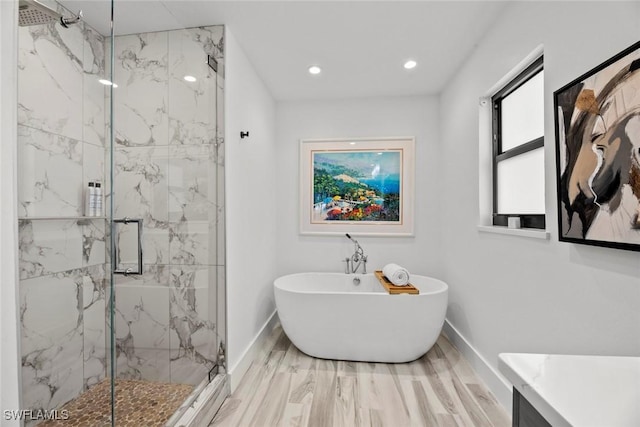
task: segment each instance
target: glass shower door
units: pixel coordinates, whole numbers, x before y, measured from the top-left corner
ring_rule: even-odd
[[[116,398],[115,425],[122,425],[139,415],[148,423],[165,423],[161,418],[176,411],[216,374],[220,347],[224,345],[224,294],[220,294],[224,284],[223,206],[222,131],[221,121],[223,95],[223,26],[147,31],[129,25],[123,35],[118,33],[119,23],[116,17],[113,27],[114,34],[108,43],[112,57],[111,94],[111,175],[109,204],[113,217],[111,230],[114,258],[112,321],[112,373]],[[151,396],[152,408],[137,407],[134,416],[119,408],[118,394]],[[119,7],[126,8],[128,4],[115,0],[116,15]],[[180,28],[179,22],[170,28]]]

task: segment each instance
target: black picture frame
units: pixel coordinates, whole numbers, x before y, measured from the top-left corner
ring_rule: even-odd
[[[554,92],[554,106],[556,155],[557,205],[559,241],[635,251],[640,251],[640,45],[639,41],[561,88]]]

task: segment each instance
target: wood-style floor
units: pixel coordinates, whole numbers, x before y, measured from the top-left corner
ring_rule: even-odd
[[[490,393],[460,354],[444,336],[440,336],[436,344],[425,356],[411,363],[395,364],[351,362],[316,359],[302,353],[293,345],[278,326],[273,332],[263,354],[254,361],[234,393],[227,399],[210,425],[216,427],[259,426],[335,427],[378,426],[386,427],[427,426],[510,427],[510,417]]]

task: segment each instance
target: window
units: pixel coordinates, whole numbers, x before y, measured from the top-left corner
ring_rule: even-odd
[[[544,152],[544,102],[543,79],[543,58],[540,57],[499,91],[492,98],[493,164],[493,225],[508,225],[508,217],[519,217],[523,228],[545,229]]]

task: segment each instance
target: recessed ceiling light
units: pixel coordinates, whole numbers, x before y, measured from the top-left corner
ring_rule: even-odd
[[[182,78],[186,81],[189,82],[195,82],[197,81],[196,77],[190,75],[186,75]]]
[[[110,81],[106,79],[100,79],[97,81],[102,84],[108,86],[114,86],[112,87],[117,88],[118,86],[117,84],[113,83]]]
[[[322,70],[321,69],[319,66],[315,65],[308,67],[308,69],[309,73],[315,75],[320,74]]]
[[[404,68],[407,69],[412,69],[416,67],[417,66],[417,62],[413,60],[409,60],[404,63]]]

